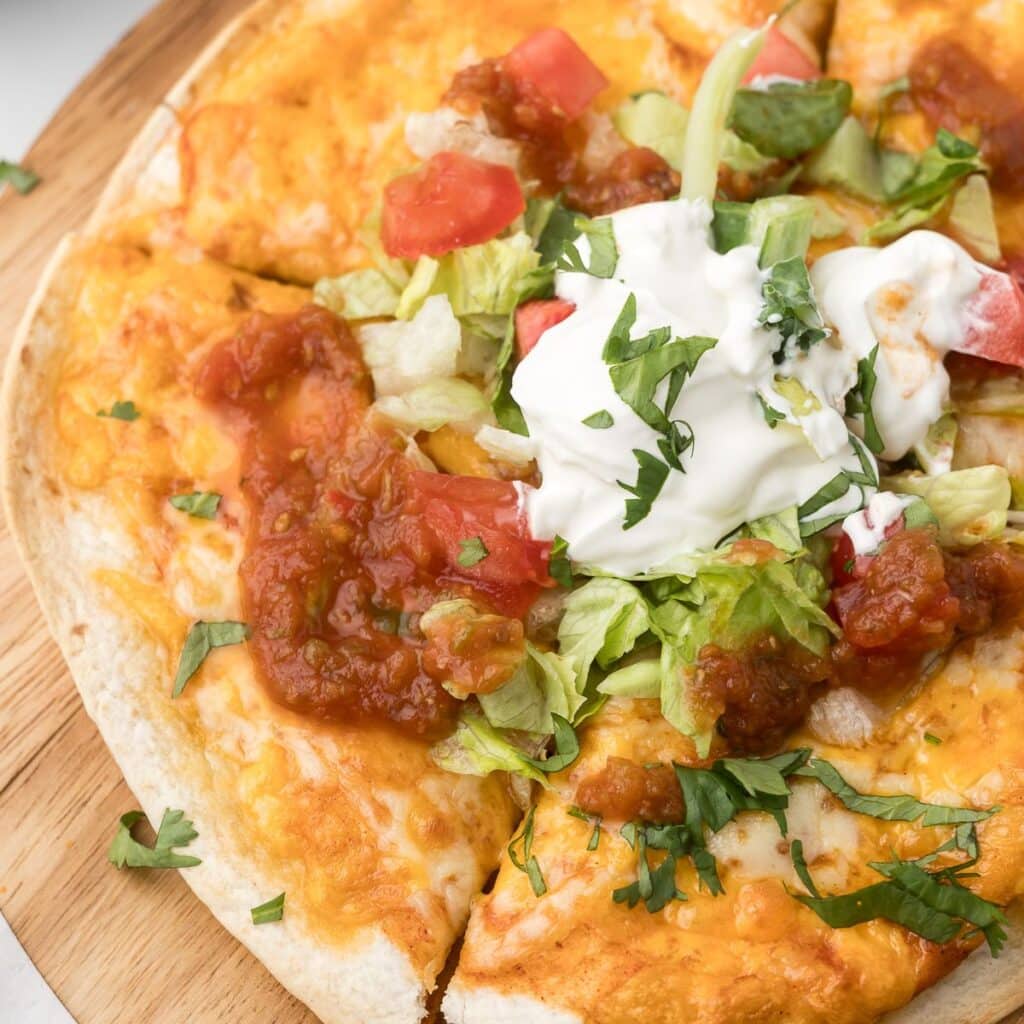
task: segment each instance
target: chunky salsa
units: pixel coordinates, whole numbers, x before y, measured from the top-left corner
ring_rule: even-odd
[[[244,496],[250,512],[247,551],[240,570],[245,611],[253,632],[252,652],[267,689],[284,704],[305,713],[348,720],[386,720],[414,734],[443,735],[453,724],[460,704],[441,684],[468,674],[500,679],[493,668],[473,671],[483,629],[493,663],[500,636],[506,644],[522,637],[521,624],[494,615],[495,624],[477,626],[477,640],[459,653],[457,644],[429,643],[418,628],[418,616],[441,598],[469,596],[486,606],[520,615],[543,586],[548,585],[546,546],[526,538],[511,483],[422,473],[406,455],[406,442],[395,431],[367,422],[372,390],[357,344],[345,322],[324,309],[309,307],[294,315],[254,315],[238,333],[215,348],[198,370],[197,393],[223,414],[241,442]],[[475,567],[458,563],[460,539],[479,538],[494,555]]]

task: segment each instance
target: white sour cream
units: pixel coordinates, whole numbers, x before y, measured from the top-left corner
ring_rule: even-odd
[[[842,529],[850,539],[856,555],[868,555],[877,551],[885,539],[886,530],[899,519],[906,507],[914,501],[913,496],[899,495],[890,492],[879,492],[872,497],[866,507],[843,520]]]
[[[740,524],[803,502],[843,469],[859,467],[840,413],[820,394],[815,449],[802,428],[787,422],[770,429],[756,394],[769,391],[777,368],[771,359],[781,340],[777,332],[758,326],[764,273],[757,267],[758,248],[745,245],[723,255],[714,251],[710,234],[711,210],[705,202],[670,201],[634,207],[611,215],[620,256],[613,280],[561,271],[556,275],[556,293],[578,307],[568,319],[549,329],[515,371],[512,388],[538,450],[542,486],[523,491],[531,528],[535,537],[564,537],[575,560],[625,577],[663,568],[684,556],[709,549]],[[719,339],[684,386],[671,415],[691,425],[695,447],[682,458],[685,472],[671,471],[648,516],[628,531],[622,528],[628,494],[616,481],[633,483],[638,475],[634,449],[657,453],[658,434],[618,397],[601,354],[604,344],[630,293],[636,295],[637,319],[630,335],[635,338],[667,324],[680,339],[695,335]],[[610,413],[615,423],[608,429],[587,428],[582,421],[601,409]],[[584,240],[579,247],[585,263],[590,255]],[[813,374],[803,384],[813,387]]]
[[[941,358],[963,340],[969,320],[969,300],[978,291],[984,269],[954,242],[933,232],[916,231],[884,249],[856,247],[828,254],[813,267],[811,278],[830,337],[776,366],[771,358],[782,342],[778,331],[758,325],[765,274],[758,266],[758,248],[744,245],[722,255],[713,250],[708,204],[679,200],[641,205],[611,215],[620,257],[612,280],[561,270],[556,275],[556,295],[577,305],[574,314],[548,330],[514,373],[512,392],[526,419],[542,476],[539,489],[523,488],[523,500],[535,537],[563,536],[575,561],[625,577],[686,566],[689,556],[709,549],[743,523],[804,503],[842,470],[862,469],[848,434],[864,427],[844,419],[845,396],[857,384],[858,362],[879,347],[872,407],[887,459],[898,458],[923,439],[947,402],[949,383]],[[705,336],[718,339],[684,385],[671,415],[691,426],[696,444],[683,458],[684,472],[671,470],[648,515],[629,530],[623,529],[627,492],[618,484],[637,481],[636,449],[656,454],[659,435],[617,395],[601,350],[630,293],[636,295],[637,315],[631,338],[668,325],[676,337]],[[869,543],[890,509],[883,496],[877,514],[848,525],[861,545]],[[852,487],[844,497],[814,516],[855,512],[875,489]],[[603,430],[586,427],[582,421],[602,409],[611,414],[613,425]],[[758,395],[787,418],[772,429],[766,421]],[[577,245],[586,264],[589,247],[583,238]]]
[[[852,361],[868,356],[877,343],[880,352],[876,362],[877,384],[872,405],[884,447],[882,458],[898,459],[924,438],[930,425],[940,418],[949,396],[949,377],[942,364],[943,356],[964,340],[969,318],[969,300],[978,292],[985,269],[954,241],[931,231],[914,231],[885,248],[852,247],[827,254],[814,265],[811,275],[823,317],[836,331]]]

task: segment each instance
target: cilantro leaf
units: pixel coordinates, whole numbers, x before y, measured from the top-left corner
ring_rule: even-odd
[[[859,360],[857,366],[858,375],[856,384],[846,396],[846,416],[862,415],[864,424],[864,441],[871,452],[877,456],[884,450],[885,445],[878,428],[873,409],[873,398],[877,381],[876,364],[880,346],[876,344],[869,355]]]
[[[584,425],[593,429],[608,429],[614,425],[614,420],[611,414],[605,409],[601,409],[585,418],[581,421]]]
[[[118,401],[114,402],[109,410],[99,409],[96,414],[99,417],[116,419],[128,422],[136,420],[141,415],[133,401],[129,400],[125,401]]]
[[[184,810],[165,809],[153,847],[147,847],[132,837],[131,831],[134,825],[146,817],[141,811],[131,811],[121,816],[116,834],[109,847],[107,858],[117,868],[181,868],[199,865],[201,860],[193,856],[174,853],[174,848],[188,846],[197,836],[191,821],[184,818]]]
[[[250,912],[253,924],[259,925],[281,921],[284,913],[284,907],[286,894],[283,892],[264,903],[252,908]]]
[[[608,279],[614,275],[618,260],[618,252],[612,220],[605,218],[592,220],[580,214],[574,216],[573,226],[576,232],[574,236],[565,238],[563,248],[556,261],[556,268],[565,271],[585,273],[599,278]],[[590,243],[590,262],[589,266],[584,263],[575,242],[581,235],[585,235]]]
[[[0,160],[0,184],[9,183],[20,195],[25,195],[31,192],[40,182],[40,178],[36,173],[13,162],[5,160]]]
[[[495,386],[491,404],[496,420],[502,428],[524,436],[529,434],[521,409],[511,394],[511,382],[513,370],[511,363],[515,348],[515,317],[514,312],[508,316],[505,333],[495,361]]]
[[[847,894],[823,897],[817,897],[795,894],[794,898],[812,910],[832,928],[846,928],[880,918],[899,924],[924,938],[937,943],[947,943],[959,933],[961,927],[955,919],[929,906],[901,887],[888,882],[881,882]]]
[[[574,762],[579,755],[580,749],[578,738],[574,729],[567,719],[552,711],[551,716],[554,729],[555,752],[545,759],[523,758],[527,763],[546,773],[550,773],[560,771]]]
[[[617,903],[626,903],[631,909],[642,900],[649,913],[657,913],[673,900],[685,901],[687,897],[675,884],[677,860],[685,854],[685,838],[681,826],[665,825],[639,825],[632,823],[623,828],[620,833],[637,854],[637,880],[612,892],[612,900]],[[648,848],[666,850],[666,856],[657,867],[652,870],[648,857]]]
[[[800,256],[774,263],[762,287],[763,307],[757,322],[762,326],[779,331],[783,342],[773,354],[773,361],[778,365],[793,356],[797,349],[806,352],[829,335],[818,309],[806,265]]]
[[[623,529],[628,530],[647,517],[672,468],[683,473],[682,456],[694,447],[694,436],[689,424],[673,416],[674,408],[686,379],[693,373],[701,357],[717,343],[715,339],[704,337],[673,338],[670,326],[660,327],[634,340],[629,335],[636,320],[636,296],[630,293],[609,333],[602,351],[602,357],[609,366],[609,374],[617,394],[639,417],[661,436],[656,443],[662,458],[641,449],[632,449],[638,464],[637,480],[631,484],[618,480],[617,484],[634,497],[627,499]],[[663,402],[659,407],[655,393],[667,377],[668,384]]]
[[[849,111],[852,100],[852,88],[848,82],[832,79],[820,79],[804,82],[777,82],[764,89],[743,88],[736,92],[728,126],[743,140],[767,156],[790,159],[824,144],[836,131]]]
[[[927,221],[940,212],[952,195],[957,186],[969,175],[987,170],[976,147],[945,129],[939,129],[935,143],[923,153],[912,175],[886,197],[893,207],[889,216],[874,224],[866,233],[865,241],[885,241],[896,237],[909,229]]]
[[[576,224],[577,214],[565,207],[560,198],[548,199],[538,199],[534,198],[528,201],[525,217],[525,228],[533,239],[543,265],[554,265],[566,249],[567,245],[579,237],[580,231]]]
[[[812,898],[820,898],[820,894],[810,874],[803,852],[803,845],[801,839],[793,839],[790,845],[790,852],[796,873]]]
[[[970,923],[982,931],[994,956],[998,955],[1007,937],[1005,927],[1007,919],[999,906],[979,896],[958,882],[957,876],[965,865],[932,873],[912,862],[895,860],[888,862],[871,864],[873,868],[935,910]]]
[[[770,406],[761,395],[757,392],[756,397],[760,405],[762,413],[766,422],[769,427],[774,430],[779,422],[785,422],[786,418],[785,414]]]
[[[924,827],[947,825],[975,824],[990,818],[1001,809],[996,807],[981,811],[977,810],[922,802],[908,795],[880,796],[862,794],[844,780],[834,766],[827,761],[816,758],[796,770],[796,774],[816,780],[826,787],[850,811],[883,820],[915,822],[919,820]]]
[[[477,564],[490,554],[480,536],[459,540],[460,550],[456,560],[460,566],[468,568]]]
[[[195,492],[171,495],[169,502],[173,507],[193,517],[211,520],[215,519],[222,496],[215,492]]]
[[[631,529],[649,515],[654,502],[660,493],[671,469],[655,456],[641,449],[633,449],[632,452],[638,463],[638,471],[636,481],[631,485],[618,479],[617,484],[633,496],[625,501],[626,513],[623,523],[623,530]]]
[[[960,883],[957,876],[968,864],[935,872],[924,871],[919,862],[894,860],[870,865],[889,880],[846,894],[822,897],[818,895],[804,862],[802,879],[814,895],[806,896],[795,894],[795,898],[813,911],[833,928],[845,928],[879,918],[889,920],[933,942],[942,943],[950,941],[960,933],[964,923],[972,924],[983,932],[993,955],[998,955],[1006,939],[1006,917],[997,905],[978,896]],[[803,861],[801,848],[798,858]]]
[[[188,634],[180,656],[172,691],[172,698],[178,697],[211,651],[215,648],[242,643],[250,636],[249,627],[244,623],[236,621],[226,621],[212,622],[200,621],[193,624]]]
[[[564,588],[571,589],[573,585],[571,563],[568,553],[568,545],[563,537],[556,535],[553,541],[549,559],[548,571],[550,576]]]
[[[508,856],[513,866],[527,875],[534,893],[538,897],[543,896],[548,890],[538,861],[532,853],[532,847],[534,839],[534,820],[536,809],[536,805],[531,806],[524,819],[522,831],[512,838],[507,847]],[[517,849],[518,845],[522,847],[521,855]]]
[[[602,819],[601,815],[592,815],[587,813],[577,806],[573,805],[568,809],[567,813],[573,817],[593,825],[593,830],[587,845],[586,849],[591,852],[598,849],[602,830]]]
[[[848,438],[860,462],[860,471],[842,470],[798,508],[801,536],[805,538],[818,533],[849,515],[849,508],[814,519],[808,518],[846,495],[853,486],[861,490],[861,499],[856,507],[860,507],[867,502],[865,488],[877,488],[879,483],[877,467],[864,442],[851,433]]]

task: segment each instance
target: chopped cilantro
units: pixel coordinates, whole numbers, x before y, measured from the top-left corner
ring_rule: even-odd
[[[459,540],[460,552],[456,559],[459,565],[466,568],[476,565],[488,556],[489,552],[480,536]]]
[[[212,622],[200,621],[193,624],[187,636],[181,653],[172,691],[172,698],[178,697],[211,651],[215,648],[242,643],[250,636],[249,629],[245,623],[234,621],[226,621]]]
[[[190,820],[185,819],[183,810],[167,809],[164,812],[153,847],[147,847],[132,837],[131,831],[134,825],[146,817],[141,811],[131,811],[121,816],[116,834],[108,850],[107,859],[117,868],[181,868],[195,866],[201,863],[200,859],[193,856],[175,853],[173,848],[188,846],[198,835]]]
[[[9,183],[20,195],[25,195],[31,192],[40,182],[40,178],[36,173],[13,162],[5,160],[0,160],[0,184]]]
[[[222,496],[215,492],[196,492],[174,495],[169,498],[169,503],[175,508],[193,517],[211,520],[215,519]]]
[[[283,917],[286,893],[282,892],[277,896],[251,909],[252,924],[259,925],[281,921]]]
[[[129,400],[125,401],[118,401],[114,402],[109,410],[99,409],[96,414],[98,417],[111,418],[129,422],[136,420],[141,415],[133,401]]]
[[[549,559],[549,575],[564,588],[571,588],[573,584],[571,563],[568,552],[568,545],[563,537],[556,535],[553,541]]]
[[[594,429],[607,429],[614,425],[614,420],[611,414],[605,409],[601,409],[585,418],[581,421],[584,425]]]
[[[537,805],[532,805],[525,816],[522,831],[512,838],[508,846],[508,854],[513,866],[527,875],[534,893],[538,897],[543,896],[548,890],[537,858],[532,853],[532,847],[534,839],[534,819]],[[521,856],[517,849],[520,845],[522,849]]]

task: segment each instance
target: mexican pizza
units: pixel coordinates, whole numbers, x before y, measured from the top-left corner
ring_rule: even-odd
[[[1019,425],[1024,391],[1024,114],[1019,102],[1019,5],[745,0],[533,0],[445,5],[436,0],[261,0],[202,56],[127,153],[84,233],[61,244],[15,339],[4,384],[6,514],[82,697],[142,806],[113,824],[109,859],[116,869],[177,868],[221,922],[324,1021],[418,1024],[452,954],[441,1011],[449,1024],[701,1024],[918,1022],[992,1024],[1024,1002],[1024,631],[1024,452]],[[151,845],[135,829],[144,812],[158,834]]]

